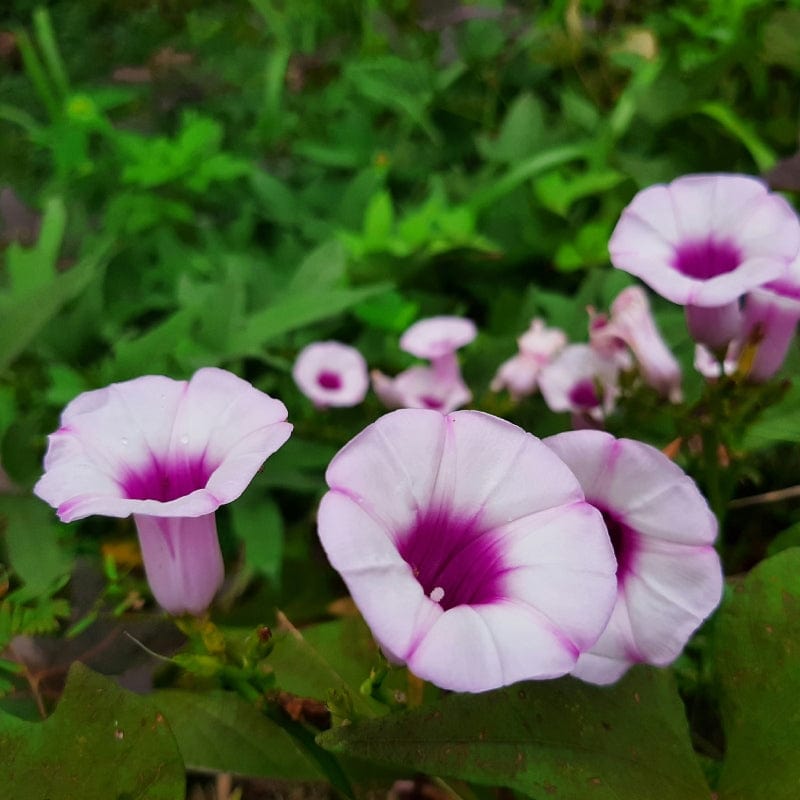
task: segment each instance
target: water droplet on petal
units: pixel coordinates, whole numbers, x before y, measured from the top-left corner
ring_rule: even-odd
[[[186,445],[189,443],[189,436],[185,434],[184,435],[180,437],[180,440],[181,444]]]
[[[127,446],[129,444],[129,440],[125,437],[122,437],[121,442],[121,443],[123,446]]]

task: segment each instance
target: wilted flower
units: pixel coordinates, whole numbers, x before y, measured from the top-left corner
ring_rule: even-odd
[[[606,622],[615,595],[615,562],[599,513],[585,503],[578,483],[567,467],[537,439],[511,423],[481,412],[461,411],[447,416],[424,410],[400,410],[380,418],[344,447],[332,461],[325,476],[331,490],[323,497],[318,516],[319,535],[331,564],[340,572],[354,600],[389,659],[407,664],[416,675],[451,690],[479,692],[524,679],[553,677],[571,671],[580,652],[592,646]]]
[[[539,388],[549,408],[557,412],[568,411],[572,413],[574,426],[582,427],[588,422],[600,424],[613,409],[618,392],[618,364],[613,360],[604,358],[588,345],[570,345],[562,351],[558,357],[541,372],[539,379]]]
[[[369,387],[369,381],[366,361],[358,350],[350,346],[334,341],[310,343],[298,354],[291,374],[299,388],[318,408],[355,406],[363,401]]]
[[[603,342],[609,339],[623,342],[633,353],[643,380],[673,402],[679,402],[682,396],[681,387],[681,370],[679,364],[666,345],[655,324],[646,293],[641,287],[631,286],[620,292],[611,305],[611,316],[604,325],[592,331],[592,346],[596,348],[599,340]]]
[[[544,441],[576,474],[588,501],[602,512],[617,559],[617,602],[607,627],[591,651],[582,654],[572,674],[599,685],[614,682],[634,663],[642,662],[663,666],[674,661],[691,635],[719,603],[722,591],[722,570],[713,543],[717,533],[717,521],[692,479],[658,450],[635,440],[619,439],[601,431],[571,431],[551,437]]]
[[[371,374],[374,392],[389,409],[408,408],[432,409],[444,413],[448,413],[469,403],[472,398],[472,394],[466,385],[456,363],[456,370],[441,375],[431,366],[416,366],[408,368],[393,378],[385,375],[376,369]]]
[[[656,185],[639,192],[623,213],[611,237],[609,249],[613,265],[638,276],[665,298],[686,306],[687,322],[693,338],[718,352],[739,334],[741,323],[738,298],[750,290],[781,276],[800,248],[800,226],[793,210],[783,198],[770,192],[762,182],[746,176],[718,174],[684,176],[667,185]]]
[[[542,320],[537,318],[532,321],[528,330],[517,339],[519,352],[500,366],[490,385],[492,391],[508,390],[512,398],[516,400],[534,393],[538,385],[539,375],[544,367],[566,346],[567,338],[564,332],[556,328],[548,328]]]
[[[68,522],[96,514],[117,517],[135,516],[148,582],[157,601],[171,614],[200,614],[208,607],[224,576],[214,514],[218,507],[239,497],[264,461],[287,440],[291,432],[285,406],[229,372],[212,367],[198,370],[189,382],[158,376],[146,376],[79,395],[63,410],[60,428],[49,437],[49,447],[44,459],[45,473],[33,490],[38,496],[56,508],[61,521]]]

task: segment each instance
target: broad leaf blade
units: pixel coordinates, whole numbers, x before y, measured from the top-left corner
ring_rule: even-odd
[[[75,662],[70,670],[64,694],[54,714],[42,723],[30,723],[0,712],[0,782],[5,800],[30,800],[35,797],[53,800],[105,800],[124,797],[154,800],[182,800],[185,793],[183,764],[174,738],[163,716],[145,699],[125,691],[110,680]]]
[[[651,796],[664,800],[707,800],[709,793],[691,748],[682,704],[668,673],[639,667],[613,688],[597,688],[568,678],[557,681],[527,682],[479,695],[453,694],[430,706],[334,729],[319,736],[320,744],[337,752],[448,777],[453,777],[490,785],[504,785],[536,797],[554,796],[567,800],[640,800]]]
[[[315,762],[287,731],[233,693],[218,691],[202,694],[178,690],[162,690],[153,695],[153,702],[165,715],[176,738],[186,766],[194,769],[230,772],[242,775],[279,779],[314,781],[326,778]]]
[[[724,607],[718,620],[716,657],[722,692],[722,710],[727,746],[719,787],[721,800],[794,800],[800,796],[800,669],[800,548],[791,548],[763,562],[735,587],[730,601]]]

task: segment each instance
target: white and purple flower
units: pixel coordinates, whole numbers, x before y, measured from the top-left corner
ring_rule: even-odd
[[[567,344],[566,334],[560,329],[547,327],[542,319],[533,319],[529,329],[518,338],[518,354],[505,361],[498,369],[490,385],[490,390],[497,392],[507,388],[513,400],[518,400],[534,393],[538,387],[538,380],[541,372]]]
[[[291,432],[285,406],[227,371],[204,367],[188,381],[178,381],[162,376],[146,376],[81,394],[64,408],[59,429],[51,435],[44,461],[45,473],[34,488],[35,494],[56,508],[61,521],[68,522],[96,514],[114,517],[134,515],[148,581],[155,598],[171,615],[204,613],[225,576],[216,530],[215,509],[238,498],[267,458],[287,441]]]
[[[544,442],[572,469],[585,493],[586,499],[602,513],[618,563],[616,604],[608,625],[596,644],[580,657],[573,674],[591,683],[606,684],[617,681],[632,664],[642,662],[661,666],[669,664],[679,655],[691,635],[719,604],[723,583],[720,561],[713,545],[717,532],[717,521],[695,483],[659,450],[635,440],[617,439],[602,431],[571,431],[548,438]]]
[[[583,494],[572,472],[537,439],[511,423],[481,412],[463,411],[448,415],[422,410],[403,410],[384,415],[339,451],[325,474],[330,490],[322,499],[318,517],[319,536],[332,565],[340,572],[354,600],[387,656],[440,687],[477,693],[524,679],[556,677],[572,670],[580,654],[593,645],[607,621],[616,593],[615,561],[600,513],[585,502]]]
[[[667,185],[656,185],[639,192],[623,213],[608,244],[613,265],[639,277],[665,298],[685,306],[688,326],[694,339],[715,351],[723,350],[741,331],[741,318],[738,299],[748,291],[782,276],[800,248],[800,225],[793,210],[783,198],[770,192],[761,181],[742,175],[713,174],[684,176]]]
[[[300,390],[320,409],[331,407],[351,407],[363,402],[369,387],[367,363],[359,351],[352,347],[336,341],[313,342],[301,350],[296,359],[292,371],[292,375]]]
[[[608,414],[613,410],[619,391],[618,383],[619,363],[617,359],[604,357],[589,345],[578,344],[566,347],[554,360],[543,369],[539,377],[539,388],[548,407],[554,412],[571,412],[575,428],[602,424]]]
[[[647,295],[641,287],[632,286],[623,290],[612,303],[610,317],[599,326],[594,319],[590,329],[591,344],[594,349],[600,348],[601,352],[612,352],[622,342],[634,355],[639,371],[644,382],[672,401],[679,402],[682,396],[680,366],[662,338],[652,315]]]

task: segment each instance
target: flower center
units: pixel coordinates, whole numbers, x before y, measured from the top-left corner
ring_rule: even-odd
[[[580,381],[571,388],[569,394],[569,400],[575,406],[581,408],[596,408],[600,403],[595,385],[592,380],[587,378]]]
[[[687,277],[704,280],[728,273],[736,269],[742,261],[741,253],[733,244],[723,241],[718,241],[710,238],[703,241],[683,243],[676,251],[673,261],[674,268]]]
[[[419,398],[424,407],[428,409],[438,410],[443,407],[443,401],[431,395],[424,395]]]
[[[339,390],[342,386],[342,380],[339,374],[333,371],[323,370],[317,374],[317,382],[319,386],[327,390]]]
[[[430,510],[420,514],[411,529],[399,538],[398,549],[401,556],[409,565],[426,594],[446,610],[461,605],[475,605],[495,602],[504,596],[502,578],[506,570],[501,557],[499,543],[489,532],[481,530],[474,519],[462,519],[447,510]]]
[[[623,585],[624,582],[631,573],[634,559],[638,550],[638,542],[639,534],[632,528],[626,524],[621,516],[605,508],[602,504],[589,500],[600,511],[605,522],[617,562],[617,580],[619,585]]]
[[[198,489],[204,488],[215,468],[207,465],[202,457],[180,463],[172,464],[153,459],[150,465],[139,471],[128,470],[121,485],[127,499],[152,500],[166,502],[183,497]]]

